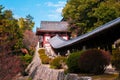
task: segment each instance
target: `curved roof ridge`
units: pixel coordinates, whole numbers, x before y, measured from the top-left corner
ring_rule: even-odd
[[[66,42],[67,41],[58,35],[54,36],[53,38],[49,39],[49,41],[51,45],[51,46],[56,47]]]
[[[78,41],[80,42],[80,41],[86,40],[88,38],[95,35],[98,33],[102,32],[103,30],[106,30],[118,24],[120,24],[120,17],[117,18],[93,30],[94,31],[88,32],[89,33],[83,34],[84,35],[79,36],[71,40],[65,41],[64,40],[60,39],[60,36],[57,37],[57,36],[55,36],[56,38],[54,38],[55,39],[50,41],[50,43],[52,47],[55,48],[55,49],[62,48],[62,47],[65,47],[75,43],[75,42],[78,42]],[[55,44],[54,46],[53,44]],[[56,42],[56,43],[53,43]],[[57,39],[59,39],[57,40]],[[61,41],[59,42],[59,41]],[[54,41],[55,40],[55,41]],[[53,41],[53,42],[52,41]]]

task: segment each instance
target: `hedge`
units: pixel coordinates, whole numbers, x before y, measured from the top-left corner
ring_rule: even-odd
[[[40,56],[40,58],[43,64],[49,64],[51,60],[45,53],[45,49],[40,49],[38,52]]]
[[[57,57],[50,62],[51,69],[52,68],[59,69],[63,68],[64,64],[65,66],[66,61],[66,57],[63,57],[59,56]]]

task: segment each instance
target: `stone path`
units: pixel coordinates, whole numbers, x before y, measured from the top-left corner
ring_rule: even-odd
[[[33,60],[29,66],[27,67],[26,71],[30,72],[29,73],[29,77],[33,78],[31,79],[34,80],[63,80],[64,76],[64,71],[61,69],[62,70],[50,69],[48,65],[45,65],[41,64],[41,60],[40,60],[38,52],[39,48],[39,45],[38,47],[37,45],[36,50]]]

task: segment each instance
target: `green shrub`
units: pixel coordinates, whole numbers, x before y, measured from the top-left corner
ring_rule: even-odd
[[[113,53],[112,58],[111,62],[112,60],[112,64],[116,69],[117,71],[118,69],[119,75],[117,78],[119,78],[115,80],[120,80],[120,52],[119,48],[116,49],[112,50],[112,55]]]
[[[26,62],[26,64],[29,64],[32,60],[32,56],[28,54],[24,55],[26,56],[21,56],[21,60]]]
[[[109,65],[110,61],[110,53],[103,50],[91,49],[88,50],[82,53],[79,59],[79,67],[81,72],[90,73],[96,74],[100,74],[104,73],[106,66]]]
[[[25,56],[21,56],[21,63],[22,61],[21,67],[22,69],[21,74],[25,76],[29,74],[26,72],[25,71],[25,70],[28,65],[29,65],[32,60],[33,57],[31,55],[27,54]]]
[[[45,49],[41,49],[37,52],[39,52],[40,58],[43,64],[49,64],[51,60],[45,53]]]
[[[29,49],[29,51],[30,55],[34,55],[35,51],[35,49]]]
[[[113,56],[112,54],[112,59],[111,62],[112,60],[112,65],[116,67],[116,69],[120,71],[120,50],[118,49],[114,50],[112,52]]]
[[[80,57],[81,52],[79,51],[77,52],[71,53],[68,57],[67,61],[68,71],[68,72],[77,73],[78,73],[80,69],[78,65],[79,64],[78,61]]]
[[[32,80],[32,78],[30,77],[26,80]]]
[[[45,49],[39,49],[38,53],[41,54],[45,54]]]
[[[66,58],[64,57],[58,56],[60,57],[57,57],[50,62],[51,67],[57,69],[59,69],[63,67],[63,66],[61,65],[66,63]]]
[[[48,56],[44,55],[46,56],[42,56],[40,57],[43,64],[49,64],[51,60]]]

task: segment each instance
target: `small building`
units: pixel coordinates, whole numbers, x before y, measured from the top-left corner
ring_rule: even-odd
[[[50,47],[50,45],[48,41],[49,39],[57,35],[58,35],[64,39],[67,40],[69,39],[70,33],[68,30],[68,23],[64,21],[41,21],[41,23],[40,28],[37,28],[36,35],[40,36],[39,37],[39,42],[42,48],[43,47]]]

